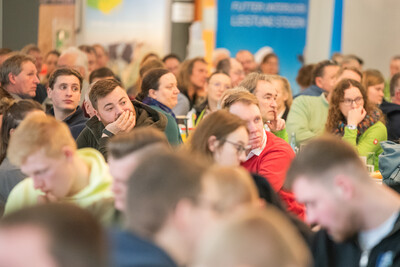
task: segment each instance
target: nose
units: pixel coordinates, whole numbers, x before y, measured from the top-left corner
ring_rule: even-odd
[[[272,107],[277,107],[277,103],[275,98],[273,101],[272,99],[271,106]]]
[[[353,108],[357,108],[358,106],[359,105],[355,102],[357,101],[352,101],[351,106]]]
[[[175,94],[179,94],[180,92],[179,88],[176,86],[174,88],[174,92]]]
[[[245,151],[241,151],[239,155],[239,160],[240,162],[244,162],[246,159],[246,152]]]
[[[35,176],[33,176],[32,179],[34,184],[34,188],[38,190],[39,190],[43,189],[44,185],[44,184],[43,180]]]
[[[124,111],[124,110],[121,106],[117,105],[116,104],[115,110],[117,117],[118,118]]]
[[[250,133],[255,132],[257,129],[255,125],[255,124],[250,122],[249,124],[248,122],[248,129]]]
[[[35,75],[34,82],[36,84],[40,83],[40,81],[37,75]]]

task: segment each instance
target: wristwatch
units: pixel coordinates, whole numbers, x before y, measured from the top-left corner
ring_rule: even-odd
[[[115,136],[114,135],[114,134],[106,129],[103,129],[102,133],[108,136],[109,137]]]
[[[353,125],[347,125],[346,127],[350,130],[356,130],[357,128],[357,126]]]

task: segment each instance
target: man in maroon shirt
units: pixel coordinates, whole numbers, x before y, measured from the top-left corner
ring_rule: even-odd
[[[280,196],[287,206],[288,210],[294,213],[304,220],[305,213],[304,206],[298,204],[295,200],[294,195],[290,192],[285,190],[283,186],[288,168],[295,155],[290,146],[282,139],[269,132],[264,130],[262,117],[259,107],[257,98],[247,91],[237,91],[227,96],[223,103],[223,107],[227,109],[232,113],[247,121],[249,133],[249,144],[251,148],[247,153],[246,161],[241,164],[250,172],[257,173],[265,177],[274,189]]]

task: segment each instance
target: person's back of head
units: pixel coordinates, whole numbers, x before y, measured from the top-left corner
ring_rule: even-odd
[[[102,79],[115,79],[116,77],[112,70],[106,67],[101,67],[91,72],[89,78],[89,82],[91,85],[94,81]]]
[[[296,79],[296,81],[301,88],[301,89],[305,89],[312,85],[312,72],[315,65],[313,64],[306,64],[308,65],[303,65],[299,70]]]
[[[324,75],[325,68],[329,66],[337,66],[339,65],[335,62],[331,60],[325,60],[316,64],[313,69],[312,74],[312,83],[313,85],[317,85],[316,80],[319,77],[323,77]]]
[[[127,133],[114,136],[111,138],[107,146],[109,152],[108,156],[118,159],[122,158],[130,154],[141,150],[147,147],[156,145],[158,147],[169,147],[168,141],[164,133],[157,129],[152,127],[139,127],[141,128],[136,128],[131,131]]]
[[[21,100],[17,102],[13,101],[9,102],[8,106],[4,110],[2,121],[1,133],[0,152],[0,163],[5,158],[10,138],[11,131],[14,131],[21,122],[27,115],[29,113],[35,111],[43,111],[42,106],[37,102],[33,100]]]
[[[280,266],[281,267],[305,267],[310,266],[311,260],[310,252],[294,227],[279,211],[272,207],[269,207],[263,211],[253,209],[247,210],[240,214],[232,218],[215,229],[212,235],[207,236],[202,243],[202,245],[198,251],[194,266],[201,267],[206,266],[210,267],[231,266],[270,267]]]
[[[335,82],[339,83],[341,80],[346,79],[352,79],[357,81],[360,82],[362,81],[363,74],[362,73],[360,70],[354,67],[340,67],[339,71],[337,73],[337,81]]]
[[[204,179],[210,179],[216,186],[220,200],[215,207],[221,214],[230,215],[239,210],[246,209],[251,206],[256,207],[259,203],[259,197],[256,185],[248,172],[241,167],[226,167],[215,165],[207,170],[204,175]]]
[[[12,137],[10,139],[9,146],[7,150],[7,154],[13,164],[19,166],[24,163],[29,156],[40,150],[44,151],[46,156],[52,158],[57,158],[63,155],[63,149],[66,145],[75,151],[77,148],[76,144],[67,125],[63,122],[57,121],[53,116],[45,116],[42,114],[31,114],[25,118],[13,133]]]
[[[146,157],[160,153],[165,153],[170,152],[171,148],[164,133],[157,129],[152,127],[142,127],[140,128],[135,128],[130,132],[113,136],[108,143],[107,147],[108,151],[108,160],[110,172],[113,178],[112,189],[115,198],[114,203],[116,209],[125,213],[127,185],[130,175],[140,164],[141,160]]]
[[[366,182],[365,179],[369,177],[366,168],[355,150],[351,145],[337,137],[331,136],[324,136],[310,141],[300,153],[296,157],[293,161],[289,170],[288,171],[285,183],[286,188],[291,188],[293,184],[298,178],[302,177],[314,182],[329,184],[334,176],[339,173],[347,173],[348,175],[361,183]]]
[[[41,266],[54,266],[65,267],[69,266],[80,267],[102,267],[108,266],[107,247],[105,234],[99,223],[89,212],[85,211],[74,205],[66,204],[56,204],[39,205],[23,209],[9,215],[2,219],[0,223],[0,245],[1,249],[0,256],[0,262],[6,266],[27,266],[32,265],[33,261]],[[53,263],[49,265],[45,265],[45,261]]]
[[[400,91],[400,72],[393,75],[390,81],[390,94],[392,98],[395,97],[396,93],[398,94]],[[398,102],[400,102],[399,101],[395,101]],[[400,100],[400,96],[399,99]]]
[[[86,54],[78,48],[76,47],[71,46],[62,52],[58,60],[57,67],[60,68],[64,67],[71,68],[75,68],[86,80],[88,73],[88,58]]]
[[[227,58],[220,60],[216,66],[216,71],[221,71],[225,73],[230,73],[231,65],[231,60],[230,58]]]
[[[128,192],[126,216],[128,229],[142,236],[152,239],[166,226],[168,219],[174,212],[179,202],[185,200],[196,203],[202,190],[202,182],[201,178],[205,170],[205,165],[199,161],[194,161],[187,154],[167,153],[159,153],[161,154],[151,156],[144,159],[131,175],[128,184]]]

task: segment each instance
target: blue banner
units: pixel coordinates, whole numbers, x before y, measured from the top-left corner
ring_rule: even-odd
[[[299,60],[299,56],[303,55],[306,41],[306,34],[308,15],[308,0],[294,0],[274,1],[262,0],[256,1],[234,0],[218,0],[217,33],[216,48],[227,48],[233,56],[240,50],[244,49],[248,50],[254,54],[261,48],[267,46],[272,48],[275,54],[279,57],[280,67],[280,74],[288,79],[292,87],[293,95],[298,92],[299,88],[295,80],[298,71],[302,64]]]

